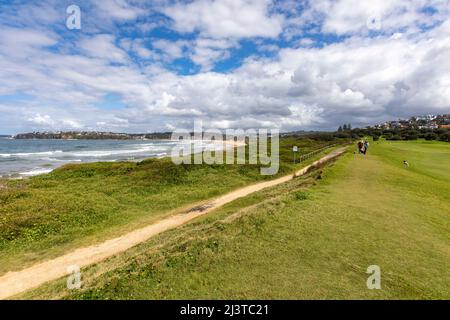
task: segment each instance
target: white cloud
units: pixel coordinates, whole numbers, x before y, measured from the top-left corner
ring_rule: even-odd
[[[52,32],[44,32],[36,30],[16,28],[2,26],[0,29],[0,53],[4,55],[9,56],[14,59],[21,58],[25,58],[31,55],[33,52],[42,48],[51,46],[57,44],[57,36]]]
[[[83,128],[85,126],[76,120],[68,118],[55,119],[48,114],[42,115],[39,113],[31,116],[27,118],[27,122],[33,127],[37,128],[54,129],[69,129],[78,130]]]
[[[63,119],[62,122],[62,126],[66,128],[76,129],[80,129],[84,127],[82,124],[75,120],[71,119]]]
[[[120,41],[120,45],[123,49],[136,54],[141,58],[145,59],[156,58],[157,56],[154,52],[149,49],[148,49],[143,40],[139,39],[135,39],[125,38]]]
[[[53,127],[54,123],[55,123],[49,115],[45,115],[37,114],[27,119],[27,121],[35,125],[42,126],[47,126]]]
[[[299,45],[302,46],[303,46],[307,47],[312,45],[316,42],[315,41],[309,38],[303,38],[299,41]]]
[[[179,32],[186,33],[199,32],[200,36],[189,45],[182,41],[171,42],[166,40],[160,40],[153,45],[165,51],[171,59],[178,58],[183,55],[184,50],[188,50],[190,59],[196,64],[200,66],[202,71],[210,71],[217,62],[230,57],[230,49],[239,46],[239,39],[256,37],[275,38],[281,33],[284,17],[281,15],[270,12],[271,0],[225,0],[221,1],[211,0],[200,0],[187,3],[181,2],[165,8],[163,12],[173,20],[173,28]]]
[[[123,63],[127,61],[128,55],[114,44],[115,39],[112,35],[106,34],[101,34],[86,38],[81,40],[78,45],[80,49],[84,51],[87,55],[91,57],[100,58],[115,62],[119,62]]]
[[[262,40],[254,42],[261,51],[279,52],[269,58],[259,57],[256,51],[243,62],[242,66],[226,73],[211,72],[216,62],[228,58],[232,48],[239,47],[239,40],[246,37],[280,37],[281,18],[272,14],[268,1],[201,1],[168,7],[166,14],[172,14],[175,27],[186,32],[197,30],[200,34],[193,39],[172,41],[124,38],[104,33],[81,33],[79,42],[72,42],[50,30],[1,26],[0,32],[0,94],[28,94],[33,101],[5,102],[0,99],[0,128],[11,128],[11,123],[16,123],[15,128],[35,127],[56,129],[69,128],[140,131],[154,131],[189,125],[194,118],[203,118],[205,126],[234,127],[274,126],[284,130],[318,128],[334,128],[338,123],[368,124],[383,119],[428,112],[450,112],[450,19],[426,31],[417,29],[417,23],[422,22],[420,15],[408,15],[389,5],[380,5],[381,10],[389,19],[383,21],[383,27],[393,31],[373,37],[365,37],[363,17],[370,11],[365,5],[354,4],[354,13],[340,7],[354,3],[341,1],[334,2],[336,16],[325,15],[321,27],[328,32],[347,35],[344,41],[318,46],[321,35],[294,40],[291,48],[283,48]],[[178,75],[163,68],[164,63],[181,57],[188,58],[203,68],[195,75]],[[125,108],[105,110],[95,106],[110,92],[121,97]],[[319,0],[313,7],[300,15],[313,19],[318,12],[326,13],[331,3]],[[283,9],[292,11],[296,4],[292,2]],[[443,19],[442,9],[432,21]],[[124,13],[120,17],[134,19],[132,14]],[[406,24],[408,28],[400,32],[395,29]],[[251,5],[255,10],[251,14],[246,11]],[[411,8],[419,8],[418,2],[414,2]],[[74,50],[65,50],[74,43]],[[136,62],[135,56],[143,58]]]
[[[415,31],[421,25],[432,25],[437,22],[445,20],[448,15],[449,5],[447,1],[435,0],[392,0],[388,1],[382,0],[361,1],[357,0],[338,0],[334,1],[326,0],[309,1],[309,10],[304,16],[309,16],[313,19],[322,19],[321,30],[326,33],[334,33],[339,35],[359,33],[368,33],[372,30],[368,21],[374,18],[379,21],[382,32],[389,32],[405,28]],[[423,9],[432,7],[437,10],[437,14],[431,15],[424,12]]]
[[[175,41],[171,41],[163,39],[159,39],[152,42],[152,47],[161,51],[165,54],[167,59],[170,61],[179,58],[183,57],[184,53],[184,51],[188,46],[189,45],[187,41],[181,40]]]
[[[126,119],[121,118],[113,116],[108,119],[108,121],[99,121],[95,123],[96,127],[101,129],[102,130],[111,130],[111,128],[117,128],[124,129],[129,127],[129,121]]]
[[[208,71],[213,68],[214,64],[229,57],[229,49],[233,47],[238,47],[238,43],[236,41],[228,39],[217,39],[203,38],[199,38],[195,41],[193,50],[190,56],[192,61],[197,64],[201,66],[203,71]]]
[[[229,38],[262,37],[276,37],[281,33],[283,19],[281,15],[269,14],[268,9],[271,1],[265,0],[224,0],[220,1],[210,0],[199,0],[188,3],[179,3],[164,10],[165,14],[174,20],[174,27],[177,31],[191,33],[189,32],[199,31],[204,36],[212,38]]]
[[[93,3],[97,8],[98,12],[102,15],[108,16],[114,19],[123,20],[131,20],[136,19],[139,15],[144,13],[144,10],[138,7],[131,5],[128,1],[124,0],[104,0],[100,1],[93,1]]]

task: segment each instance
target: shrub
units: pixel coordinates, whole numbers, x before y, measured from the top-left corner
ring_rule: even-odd
[[[437,129],[434,131],[436,134],[441,136],[442,135],[448,132],[447,130],[443,128],[438,128],[440,129]]]
[[[445,132],[447,133],[444,133],[439,136],[439,140],[442,141],[450,142],[450,132]]]
[[[418,138],[418,136],[414,134],[409,134],[405,136],[404,139],[407,140],[417,140]]]
[[[340,132],[335,135],[338,138],[347,138],[345,139],[351,138],[351,135],[348,133]]]
[[[297,200],[307,200],[309,198],[309,194],[307,192],[303,191],[299,191],[295,193],[295,196]]]
[[[386,140],[390,140],[395,141],[403,140],[402,136],[398,135],[394,135],[392,136],[388,137],[390,138],[386,138]]]

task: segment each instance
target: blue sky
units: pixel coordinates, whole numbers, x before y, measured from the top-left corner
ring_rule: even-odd
[[[393,0],[389,1],[325,0],[308,1],[278,0],[203,0],[189,1],[165,0],[145,1],[141,0],[67,1],[46,0],[37,2],[23,1],[0,1],[0,134],[34,130],[101,130],[131,132],[150,132],[189,128],[197,118],[212,128],[278,128],[283,131],[320,129],[329,130],[349,121],[356,127],[421,113],[450,113],[450,3],[442,0]],[[65,11],[71,4],[80,7],[81,29],[70,30],[66,23],[69,16]]]

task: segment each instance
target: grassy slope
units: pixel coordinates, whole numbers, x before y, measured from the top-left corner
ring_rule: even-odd
[[[158,160],[154,159],[138,163],[99,163],[79,165],[68,165],[49,174],[22,181],[0,181],[0,271],[0,275],[10,270],[20,269],[42,260],[52,258],[79,246],[89,245],[126,232],[155,221],[177,209],[221,194],[261,179],[270,179],[274,177],[260,175],[258,166],[244,165],[238,166],[222,165],[210,166],[204,165],[176,166],[168,159]],[[330,143],[307,140],[298,140],[282,139],[281,144],[281,162],[280,175],[293,171],[290,148],[292,144],[297,144],[304,154]]]
[[[380,298],[416,299],[449,298],[450,268],[449,208],[450,200],[450,148],[449,144],[418,142],[382,142],[372,144],[367,157],[349,153],[323,172],[321,181],[315,179],[317,173],[233,202],[215,213],[179,229],[168,232],[98,265],[83,270],[82,278],[84,285],[81,291],[67,291],[64,278],[21,296],[26,298],[59,297],[82,299],[153,298],[159,299],[178,298]],[[367,290],[366,285],[366,268],[372,264],[380,265],[382,273],[382,290]],[[405,169],[401,161],[406,158],[411,164],[411,168]]]

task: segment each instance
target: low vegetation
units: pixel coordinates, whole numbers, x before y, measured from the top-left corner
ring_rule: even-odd
[[[449,205],[450,201],[450,145],[443,143],[422,141],[394,142],[372,142],[367,157],[349,152],[333,164],[309,175],[235,201],[218,210],[183,227],[160,235],[124,253],[82,270],[82,289],[69,291],[66,287],[66,279],[60,279],[20,296],[21,298],[112,299],[307,299],[449,299],[448,282],[450,275]],[[370,264],[381,267],[381,290],[367,290],[367,268]],[[402,160],[407,160],[411,166],[405,167]]]
[[[138,163],[100,163],[67,165],[49,174],[24,180],[10,181],[0,181],[0,267],[0,274],[13,270],[21,269],[37,262],[57,256],[79,246],[90,245],[150,223],[186,207],[262,179],[272,179],[274,176],[260,176],[259,171],[260,165],[174,165],[170,159],[151,159]],[[299,139],[291,138],[282,139],[280,156],[281,160],[279,175],[291,173],[298,165],[292,163],[292,144],[298,145],[301,155],[333,143],[342,143],[346,140],[332,142],[305,138]]]
[[[378,141],[381,137],[389,141],[404,141],[424,139],[428,141],[435,141],[450,142],[450,130],[445,128],[433,129],[413,129],[409,128],[401,129],[382,129],[369,128],[365,129],[354,129],[350,131],[338,133],[337,136],[341,138],[349,138],[347,137],[360,138],[366,136],[371,136],[373,140]]]

